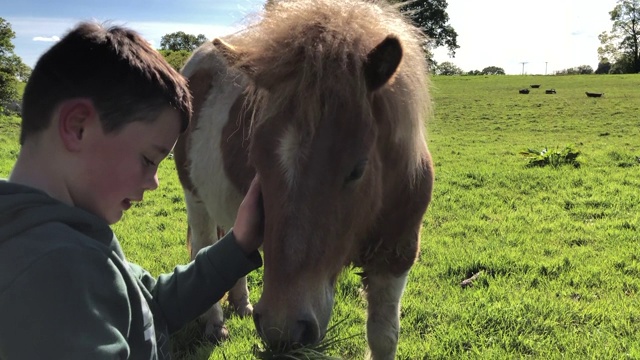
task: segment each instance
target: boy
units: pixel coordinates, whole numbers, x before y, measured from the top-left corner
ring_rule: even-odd
[[[133,202],[142,200],[144,191],[158,188],[157,169],[190,121],[191,101],[185,79],[174,70],[136,32],[120,27],[107,28],[91,23],[81,23],[40,58],[25,89],[19,156],[8,181],[0,181],[0,359],[165,359],[170,357],[168,335],[204,312],[242,277],[262,264],[258,249],[262,240],[262,219],[259,184],[256,178],[239,210],[233,231],[215,245],[202,250],[192,262],[156,279],[137,265],[127,262],[109,225],[117,222]]]

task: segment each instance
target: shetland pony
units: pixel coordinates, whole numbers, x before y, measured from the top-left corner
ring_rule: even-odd
[[[425,141],[424,123],[430,112],[427,71],[420,32],[395,9],[384,2],[353,0],[283,0],[268,4],[257,23],[240,32],[205,44],[198,48],[181,71],[189,80],[194,102],[194,118],[189,130],[180,138],[175,150],[178,173],[185,192],[192,255],[218,239],[218,228],[228,231],[234,222],[236,211],[255,173],[259,173],[265,214],[263,293],[253,310],[249,302],[245,278],[238,282],[227,298],[240,315],[252,314],[258,334],[271,346],[318,343],[325,336],[332,311],[336,279],[345,266],[361,267],[368,305],[367,336],[371,358],[393,359],[398,343],[400,302],[410,269],[418,254],[421,222],[431,197],[433,182],[432,160]],[[223,339],[226,335],[219,303],[206,315],[208,335]]]

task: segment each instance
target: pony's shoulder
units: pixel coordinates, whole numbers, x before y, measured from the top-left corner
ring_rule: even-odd
[[[181,72],[186,77],[190,77],[199,71],[204,70],[213,74],[220,73],[226,73],[229,69],[229,65],[220,51],[213,43],[212,41],[207,41],[196,49],[185,64]]]

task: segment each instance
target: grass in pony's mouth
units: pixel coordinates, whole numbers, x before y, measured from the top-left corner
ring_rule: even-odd
[[[326,354],[335,349],[339,349],[339,345],[345,341],[357,336],[361,336],[364,334],[357,334],[344,337],[335,336],[325,337],[320,343],[313,345],[299,345],[284,349],[279,349],[270,348],[263,340],[260,345],[255,345],[253,354],[257,359],[264,360],[341,360],[341,358],[328,355]],[[340,332],[335,330],[341,322],[337,322],[327,330],[327,334]]]

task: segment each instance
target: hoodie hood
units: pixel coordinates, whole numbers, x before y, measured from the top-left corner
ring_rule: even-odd
[[[29,187],[0,180],[0,244],[32,228],[51,222],[63,223],[76,230],[110,247],[114,237],[111,229],[105,221],[86,211],[63,203],[51,197],[42,191]]]

